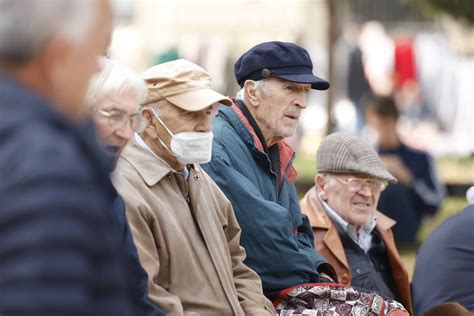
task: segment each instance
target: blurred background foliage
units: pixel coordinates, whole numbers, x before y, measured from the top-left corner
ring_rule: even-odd
[[[428,17],[432,17],[440,14],[445,13],[457,19],[461,19],[470,24],[474,24],[474,4],[472,0],[415,0],[416,5],[418,6],[423,14]]]

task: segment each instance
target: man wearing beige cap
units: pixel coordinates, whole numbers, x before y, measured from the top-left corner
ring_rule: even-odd
[[[336,270],[340,282],[367,290],[378,292],[387,298],[398,300],[410,311],[411,307],[410,287],[407,272],[398,254],[391,229],[395,222],[376,210],[380,194],[390,182],[395,183],[396,179],[385,169],[379,157],[368,142],[359,137],[345,133],[335,133],[324,138],[317,151],[317,174],[315,178],[315,186],[309,190],[300,202],[301,209],[310,219],[317,251],[325,257]]]
[[[245,252],[240,245],[240,229],[229,201],[199,165],[210,160],[212,139],[211,124],[212,113],[219,103],[231,105],[231,100],[210,89],[210,75],[200,67],[186,60],[177,60],[149,68],[142,76],[148,87],[147,96],[141,107],[141,113],[148,121],[148,126],[141,134],[135,134],[132,142],[123,150],[114,175],[115,185],[125,201],[127,216],[139,254],[140,260],[148,275],[150,300],[161,308],[169,315],[274,315],[274,309],[270,302],[263,296],[261,282],[257,274],[244,264]]]

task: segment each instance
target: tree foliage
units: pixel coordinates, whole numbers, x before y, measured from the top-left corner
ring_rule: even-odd
[[[444,13],[448,14],[457,19],[461,19],[467,21],[470,25],[474,24],[474,0],[415,0],[420,9],[424,14],[429,15],[435,15],[440,13]]]

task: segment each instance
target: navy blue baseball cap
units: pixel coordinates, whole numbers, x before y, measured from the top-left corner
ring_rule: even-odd
[[[325,90],[329,88],[330,84],[325,80],[318,77],[313,74],[313,65],[307,50],[293,43],[274,41],[257,44],[241,56],[234,65],[234,71],[237,82],[242,88],[246,80],[261,80],[273,76],[287,81],[299,83],[311,84],[312,89],[321,90]]]

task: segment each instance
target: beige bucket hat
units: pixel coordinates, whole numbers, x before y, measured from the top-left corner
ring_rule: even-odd
[[[141,76],[145,81],[147,85],[147,97],[141,105],[144,105],[165,99],[175,105],[187,111],[199,111],[217,102],[230,106],[233,104],[230,99],[211,89],[211,77],[203,68],[189,61],[183,59],[179,59],[154,66],[145,71]]]

